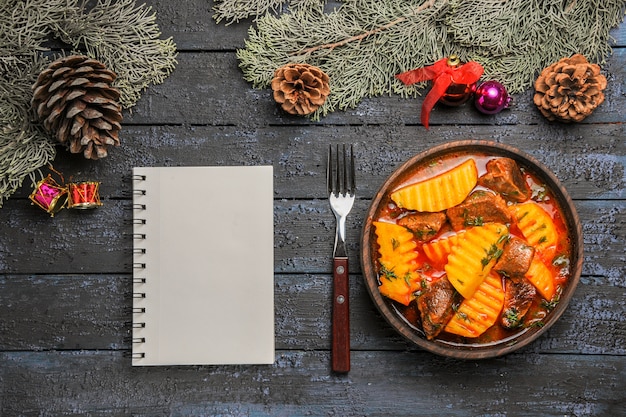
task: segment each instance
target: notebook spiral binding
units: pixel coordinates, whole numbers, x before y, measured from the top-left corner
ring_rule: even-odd
[[[146,209],[146,205],[133,201],[132,207],[134,215],[133,216],[133,257],[135,258],[133,264],[133,300],[140,300],[146,298],[146,293],[141,289],[142,285],[146,283],[147,279],[142,271],[146,269],[146,262],[136,262],[137,258],[141,259],[142,255],[146,255],[146,249],[142,247],[142,243],[146,238],[146,234],[137,232],[141,227],[146,224],[146,219],[140,217],[140,212]],[[133,348],[130,357],[133,359],[141,359],[147,355],[136,348],[146,342],[146,338],[135,333],[146,327],[146,323],[141,321],[141,317],[146,311],[146,307],[136,307],[134,304],[132,310],[133,318],[132,323],[133,335],[131,339]],[[146,190],[135,186],[133,188],[133,199],[140,198],[146,195]],[[146,175],[132,175],[133,184],[146,180]]]

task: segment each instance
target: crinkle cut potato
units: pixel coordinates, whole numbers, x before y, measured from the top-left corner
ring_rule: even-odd
[[[530,156],[509,146],[489,141],[460,141],[439,146],[413,157],[394,172],[382,186],[371,203],[363,229],[361,258],[365,282],[371,298],[387,322],[403,336],[420,347],[437,354],[458,358],[477,359],[504,355],[529,344],[543,333],[562,315],[579,281],[582,267],[582,233],[579,219],[568,193],[549,169]]]

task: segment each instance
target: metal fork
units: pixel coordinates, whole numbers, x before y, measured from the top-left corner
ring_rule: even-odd
[[[332,371],[337,372],[348,372],[350,368],[350,336],[349,313],[349,281],[345,226],[347,216],[351,210],[355,199],[355,166],[352,145],[350,145],[348,157],[344,143],[341,155],[339,145],[336,146],[336,151],[333,156],[333,146],[329,146],[327,170],[327,181],[330,206],[336,218],[336,232],[333,256],[333,297],[332,320],[332,344],[331,353]]]

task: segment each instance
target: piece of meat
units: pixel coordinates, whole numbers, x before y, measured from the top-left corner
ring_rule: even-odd
[[[446,214],[451,225],[454,230],[458,231],[471,226],[478,226],[490,222],[496,222],[506,224],[511,223],[511,215],[507,207],[506,201],[497,194],[483,190],[479,190],[472,193],[465,201],[458,205],[447,210]]]
[[[534,255],[535,248],[526,243],[523,239],[513,236],[512,235],[505,245],[502,253],[494,267],[494,270],[508,277],[523,276],[528,270]]]
[[[502,326],[509,329],[518,327],[522,324],[523,320],[529,309],[536,295],[536,289],[530,281],[523,277],[513,277],[505,280],[505,297],[503,309],[501,317],[501,322]]]
[[[502,157],[488,161],[486,165],[487,173],[478,179],[478,184],[491,189],[501,194],[507,200],[517,202],[522,202],[528,200],[531,194],[531,190],[526,182],[520,169],[515,161],[509,158]]]
[[[397,224],[407,228],[415,235],[416,239],[422,242],[426,242],[433,239],[441,229],[446,221],[446,217],[444,213],[439,213],[418,212],[414,213],[410,213],[404,216],[397,221]]]
[[[461,303],[461,297],[456,291],[445,275],[428,286],[417,299],[417,306],[421,316],[422,326],[427,338],[431,340],[439,334],[454,314],[454,307]]]

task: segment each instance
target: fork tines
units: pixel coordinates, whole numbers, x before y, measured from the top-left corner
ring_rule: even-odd
[[[355,191],[355,167],[353,150],[353,146],[350,144],[348,156],[345,143],[343,144],[341,153],[339,145],[336,145],[336,150],[333,154],[333,146],[329,145],[327,169],[327,182],[329,194],[353,195]]]

